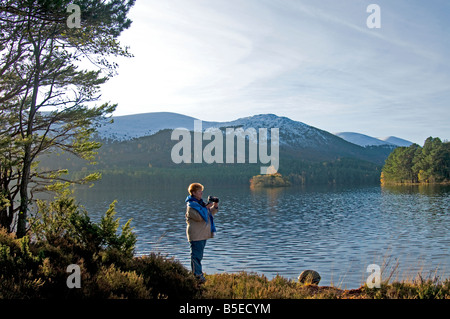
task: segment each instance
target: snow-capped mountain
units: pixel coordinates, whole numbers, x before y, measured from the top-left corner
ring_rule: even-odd
[[[164,129],[174,129],[180,127],[184,127],[193,130],[194,118],[182,114],[166,112],[155,112],[153,113],[148,113],[120,116],[113,117],[113,123],[105,125],[98,129],[98,133],[101,138],[110,139],[120,141],[146,136],[152,135]]]
[[[268,129],[277,128],[279,129],[280,137],[280,144],[293,145],[300,145],[304,147],[317,147],[317,146],[330,143],[333,139],[328,132],[313,127],[301,122],[292,120],[286,117],[282,117],[272,114],[261,114],[238,119],[230,122],[216,123],[212,123],[206,124],[216,127],[241,127],[245,130],[249,128],[253,128],[257,129],[264,128]]]
[[[164,112],[149,113],[113,117],[113,123],[100,127],[98,131],[99,137],[118,141],[122,141],[152,135],[164,129],[168,129],[185,128],[189,130],[194,130],[194,122],[196,118],[176,113]],[[279,117],[273,114],[261,114],[226,122],[218,122],[202,121],[202,129],[242,127],[245,130],[249,128],[266,128],[269,130],[272,128],[280,128],[280,134],[286,138],[280,140],[280,144],[287,143],[286,137],[289,137],[289,142],[293,142],[304,146],[330,143],[331,134],[298,121],[294,121],[286,117]]]
[[[386,157],[396,146],[392,141],[397,141],[392,137],[384,141],[356,133],[340,133],[336,135],[301,122],[292,120],[286,117],[282,117],[272,114],[260,114],[226,122],[219,122],[201,121],[201,127],[204,132],[214,128],[222,128],[222,133],[226,133],[225,128],[234,128],[236,132],[239,126],[245,131],[250,128],[254,128],[258,134],[260,128],[266,129],[270,139],[272,128],[279,128],[279,142],[286,157],[297,158],[302,158],[310,160],[327,160],[345,157],[350,158],[357,158],[378,163],[383,163]],[[101,127],[98,131],[100,138],[116,141],[126,141],[139,138],[156,136],[158,132],[167,129],[185,128],[193,132],[196,118],[180,114],[167,112],[148,113],[113,117],[114,122]],[[374,150],[364,149],[368,145],[390,145],[384,150]]]
[[[395,147],[400,146],[408,146],[412,144],[412,142],[392,136],[384,138],[377,138],[362,134],[353,132],[339,132],[334,134],[345,140],[354,144],[359,145],[364,147],[369,146],[379,146],[383,145]]]
[[[170,186],[173,181],[187,183],[201,175],[203,180],[210,178],[210,182],[217,182],[217,178],[226,183],[248,183],[249,179],[259,173],[261,168],[268,163],[263,161],[264,147],[270,147],[270,155],[277,155],[276,161],[270,159],[270,166],[275,165],[283,175],[288,176],[296,183],[327,184],[379,182],[380,169],[396,146],[365,147],[349,142],[338,136],[328,132],[291,119],[270,114],[261,114],[237,119],[233,121],[223,122],[196,121],[194,117],[168,112],[159,112],[113,117],[114,122],[101,126],[98,130],[98,137],[103,139],[96,159],[97,165],[95,169],[101,171],[106,184],[110,185],[128,180],[134,186],[140,183],[145,185],[165,183]],[[213,147],[217,165],[204,161],[189,164],[175,162],[173,156],[174,147],[188,141],[189,135],[194,145],[190,150],[183,148],[183,154],[195,159],[196,154],[204,155],[208,148],[211,153]],[[239,138],[230,145],[229,133],[241,134],[250,140],[257,134],[259,163],[251,161],[250,151],[252,144],[245,143],[244,148],[245,152],[244,161],[239,156]],[[191,134],[182,135],[182,142],[176,138],[173,129],[183,128],[193,131],[201,126],[204,133],[213,128],[219,128],[220,132],[215,131],[211,137],[203,134],[202,144],[196,143],[196,136]],[[67,168],[59,156],[41,158],[41,167]],[[67,155],[71,159],[69,169],[75,172],[86,168],[84,161]],[[267,129],[270,141],[264,146],[264,137],[259,129]],[[279,149],[272,136],[278,127],[279,135]],[[269,155],[268,148],[264,151]],[[234,157],[229,161],[229,155]],[[220,143],[221,135],[224,140]]]

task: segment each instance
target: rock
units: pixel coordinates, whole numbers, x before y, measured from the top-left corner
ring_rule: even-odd
[[[305,270],[299,275],[298,279],[300,283],[307,284],[311,284],[318,285],[321,279],[319,273],[313,270]]]

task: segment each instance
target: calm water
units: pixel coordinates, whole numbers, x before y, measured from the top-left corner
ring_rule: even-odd
[[[424,277],[437,275],[446,278],[450,277],[450,187],[404,187],[384,188],[378,187],[338,188],[284,188],[253,191],[247,188],[231,189],[205,185],[205,200],[209,194],[220,197],[220,211],[216,217],[217,236],[207,242],[203,264],[204,272],[210,273],[249,271],[263,274],[270,278],[278,274],[294,280],[304,269],[313,269],[319,272],[322,278],[320,285],[333,285],[342,288],[356,288],[366,281],[368,265],[375,263],[381,266],[383,280],[391,276],[394,281],[415,278],[419,270]],[[152,189],[109,191],[100,189],[80,191],[75,195],[95,220],[99,220],[114,199],[118,200],[116,208],[122,224],[131,217],[138,238],[136,253],[142,255],[153,251],[173,256],[190,269],[189,248],[185,233],[185,208],[186,186],[169,190],[150,190]]]

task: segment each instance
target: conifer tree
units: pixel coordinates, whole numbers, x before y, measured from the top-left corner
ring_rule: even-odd
[[[387,159],[382,171],[382,177],[383,183],[446,183],[450,182],[450,142],[443,143],[439,138],[428,137],[422,148],[416,144],[407,147],[400,147],[394,150]]]
[[[80,15],[80,26],[75,28],[68,21],[70,14],[67,9],[71,1],[63,0],[0,0],[0,142],[1,154],[0,223],[12,231],[12,215],[17,214],[17,237],[25,236],[28,209],[34,190],[55,187],[55,182],[85,182],[98,178],[97,174],[88,175],[76,181],[66,179],[62,176],[67,170],[49,171],[38,171],[36,164],[39,156],[49,152],[64,151],[89,161],[93,161],[95,153],[101,144],[91,141],[92,134],[112,113],[116,105],[108,103],[101,105],[94,104],[100,99],[100,86],[116,74],[117,65],[110,58],[119,56],[130,57],[128,49],[121,46],[117,39],[121,32],[129,27],[132,22],[126,17],[135,0],[112,0],[108,1],[86,0],[77,1]],[[80,62],[90,61],[95,68],[87,70],[79,68]],[[20,203],[17,207],[13,206],[16,201]]]

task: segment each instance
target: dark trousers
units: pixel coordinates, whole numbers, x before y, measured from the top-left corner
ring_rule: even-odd
[[[202,271],[202,267],[201,262],[203,258],[203,254],[206,243],[206,240],[203,240],[199,241],[190,241],[191,264],[191,268],[194,275],[199,277],[203,277]]]

